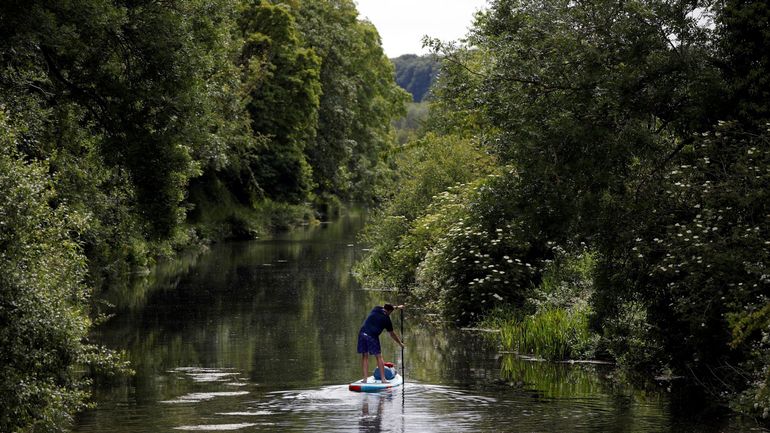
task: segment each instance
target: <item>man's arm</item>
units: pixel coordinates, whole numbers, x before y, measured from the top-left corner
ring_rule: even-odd
[[[403,342],[401,341],[399,337],[395,332],[396,331],[389,331],[389,333],[392,339],[403,348],[404,346]],[[399,309],[403,310],[405,306],[402,304],[394,307],[396,310]]]
[[[404,345],[402,341],[401,341],[399,337],[395,332],[396,331],[389,331],[388,330],[389,334],[394,341],[402,347],[404,347]]]

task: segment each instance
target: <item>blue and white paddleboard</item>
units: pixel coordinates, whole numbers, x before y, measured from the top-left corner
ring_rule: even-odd
[[[367,378],[367,383],[364,383],[360,380],[349,384],[349,390],[357,392],[377,392],[394,388],[401,386],[403,383],[403,378],[399,373],[394,378],[389,380],[387,383],[383,383],[379,380],[375,380],[373,375]]]

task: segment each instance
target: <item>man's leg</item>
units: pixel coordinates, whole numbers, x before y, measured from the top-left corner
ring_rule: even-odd
[[[369,357],[368,353],[362,353],[362,366],[363,378],[362,382],[365,383],[367,382],[369,366]]]
[[[384,367],[384,362],[382,354],[381,354],[376,355],[376,356],[378,367],[380,372],[381,380],[382,383],[388,383],[388,380],[386,379]]]

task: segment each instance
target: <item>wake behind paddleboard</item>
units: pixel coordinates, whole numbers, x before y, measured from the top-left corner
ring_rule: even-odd
[[[403,379],[401,375],[397,374],[394,378],[389,380],[386,384],[378,380],[375,380],[373,375],[367,378],[367,383],[364,383],[360,380],[349,384],[349,390],[357,392],[377,392],[394,388],[401,386],[403,383]]]

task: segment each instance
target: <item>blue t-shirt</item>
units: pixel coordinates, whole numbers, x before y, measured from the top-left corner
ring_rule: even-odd
[[[361,328],[361,331],[373,337],[378,337],[383,330],[384,329],[390,332],[393,332],[393,326],[390,317],[385,312],[385,310],[381,305],[373,308],[364,322]]]

